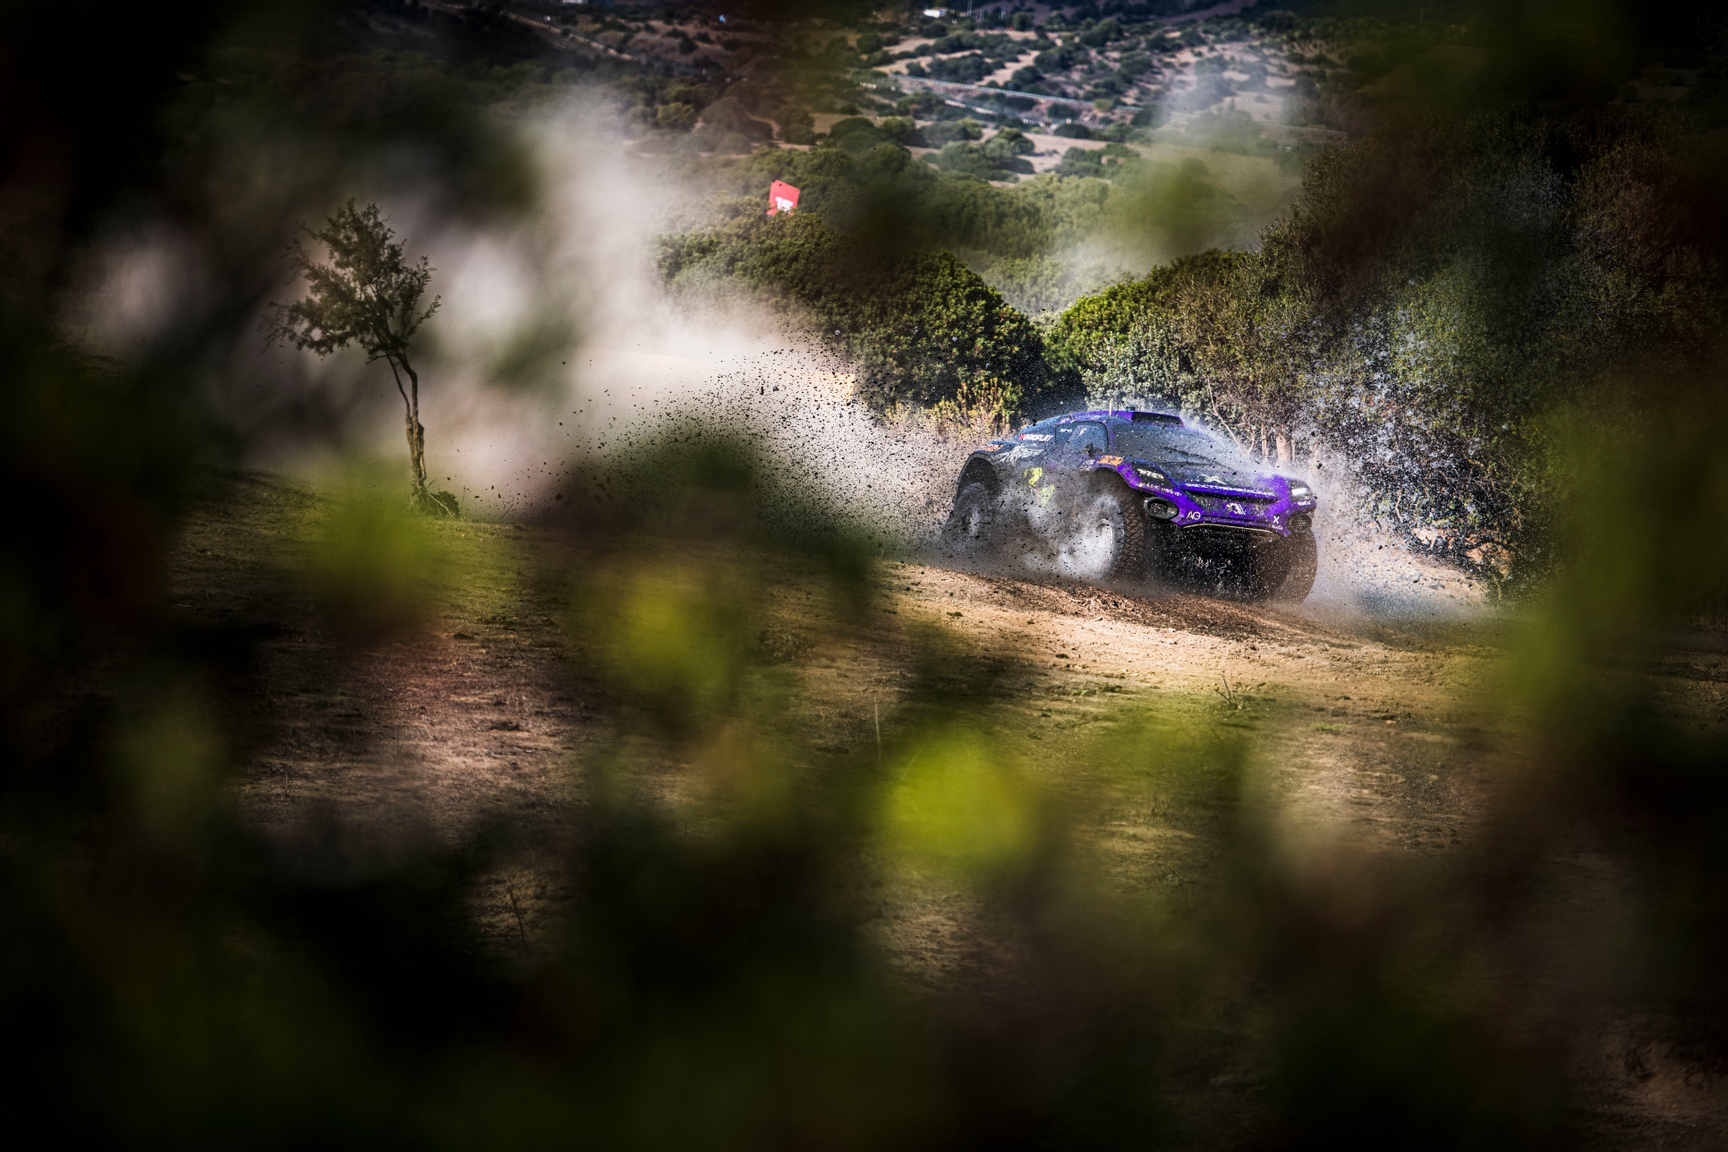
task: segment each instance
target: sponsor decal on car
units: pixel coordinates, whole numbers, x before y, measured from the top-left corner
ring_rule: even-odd
[[[1233,514],[1238,515],[1246,515],[1243,504],[1231,502],[1226,504],[1227,510]]]
[[[1100,465],[1113,466],[1119,466],[1124,463],[1124,457],[1113,455],[1101,455],[1096,458],[1096,462]]]
[[[1045,474],[1045,469],[1041,467],[1035,467],[1027,470],[1025,474],[1029,485],[1036,494],[1040,505],[1048,505],[1053,496],[1055,490],[1054,485],[1048,485],[1040,486]]]
[[[1045,433],[1025,433],[1020,435],[1019,440],[1026,442],[1050,442],[1053,438],[1053,434]]]

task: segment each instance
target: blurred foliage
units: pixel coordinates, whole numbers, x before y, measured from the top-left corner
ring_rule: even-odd
[[[453,216],[532,207],[535,183],[465,105],[398,118],[387,101],[341,107],[349,61],[304,72],[285,54],[248,82],[182,81],[225,13],[193,4],[112,14],[36,4],[7,11],[8,101],[4,291],[0,293],[0,465],[13,506],[0,571],[0,1021],[26,1054],[0,1089],[15,1115],[52,1117],[57,1140],[106,1146],[329,1145],[732,1147],[1323,1147],[1350,1140],[1395,1148],[1576,1146],[1583,1138],[1567,1075],[1621,1018],[1714,1070],[1728,1054],[1724,749],[1633,673],[1682,627],[1715,645],[1723,615],[1722,546],[1703,528],[1728,518],[1715,273],[1717,203],[1706,163],[1649,119],[1522,117],[1388,128],[1316,169],[1304,209],[1256,254],[1205,255],[1085,305],[1058,347],[1090,371],[1127,338],[1136,364],[1218,363],[1243,406],[1282,403],[1279,340],[1348,368],[1388,342],[1374,372],[1476,393],[1540,463],[1565,561],[1507,639],[1513,655],[1482,705],[1517,744],[1519,772],[1478,746],[1456,752],[1481,778],[1485,844],[1439,873],[1304,851],[1252,800],[1256,744],[1230,716],[1180,704],[1034,742],[1007,707],[1021,662],[928,626],[891,632],[907,680],[876,741],[834,723],[836,750],[814,750],[811,691],[765,643],[765,576],[790,573],[852,608],[805,621],[827,641],[860,646],[871,605],[870,567],[844,532],[780,530],[832,516],[723,450],[661,479],[653,518],[609,501],[543,576],[570,590],[572,632],[596,649],[569,674],[598,710],[580,801],[533,829],[495,829],[390,857],[351,854],[331,820],[267,841],[233,793],[272,731],[260,673],[268,636],[352,618],[358,636],[400,622],[400,606],[496,589],[421,587],[430,556],[467,527],[333,504],[304,538],[309,558],[230,615],[169,599],[163,575],[195,464],[231,454],[235,437],[204,404],[207,366],[249,326],[294,213],[413,154],[412,179]],[[199,242],[208,302],[122,362],[76,352],[53,313],[88,248],[138,216],[154,207]],[[964,386],[1034,347],[1020,319],[949,258],[898,255],[805,217],[751,224],[772,260],[753,266],[722,231],[693,260],[724,258],[826,305],[815,262],[854,260],[893,294],[991,334]],[[527,840],[571,893],[524,947],[504,956],[472,912],[477,885]],[[1030,181],[1010,191],[922,176],[944,195],[995,206],[1094,194],[1093,183]],[[956,926],[951,966],[908,967],[892,933],[931,920]],[[1089,833],[1132,816],[1161,846],[1125,866]],[[1582,844],[1622,882],[1611,901],[1570,875]],[[164,30],[186,47],[176,60],[136,50]],[[811,172],[852,160],[836,146],[810,152]],[[1235,369],[1219,330],[1250,325]],[[866,309],[858,331],[899,332]]]
[[[884,833],[892,858],[904,859],[912,866],[991,878],[1023,868],[1036,849],[1042,806],[1032,777],[1019,766],[1002,763],[1001,753],[982,737],[954,731],[922,747],[903,769],[885,804]]]
[[[446,575],[447,553],[445,547],[401,501],[388,495],[392,486],[354,484],[318,518],[290,526],[301,538],[297,543],[304,584],[318,608],[344,638],[353,643],[374,643],[383,638],[415,630],[429,621]]]
[[[1084,377],[1095,395],[1173,404],[1208,415],[1267,457],[1289,458],[1288,444],[1315,441],[1357,470],[1365,513],[1392,524],[1436,530],[1451,554],[1508,557],[1529,575],[1552,564],[1546,421],[1570,406],[1611,393],[1615,411],[1633,409],[1650,397],[1626,389],[1626,380],[1678,370],[1711,354],[1724,300],[1711,165],[1674,120],[1634,111],[1607,110],[1567,115],[1529,111],[1397,120],[1315,159],[1292,217],[1266,231],[1261,251],[1179,261],[1141,281],[1077,303],[1050,334],[1053,354]]]

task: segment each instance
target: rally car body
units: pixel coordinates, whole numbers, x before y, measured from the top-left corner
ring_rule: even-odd
[[[962,552],[1000,551],[1014,539],[1043,544],[1071,574],[1087,578],[1189,577],[1262,595],[1301,600],[1311,589],[1317,557],[1311,526],[1316,497],[1304,481],[1257,471],[1226,443],[1168,413],[1120,410],[1093,410],[1060,415],[994,440],[971,453],[962,471],[946,537]]]

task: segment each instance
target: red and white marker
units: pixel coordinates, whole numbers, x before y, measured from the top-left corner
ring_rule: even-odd
[[[771,217],[783,212],[790,214],[795,210],[800,194],[800,189],[776,179],[771,185],[767,215]]]

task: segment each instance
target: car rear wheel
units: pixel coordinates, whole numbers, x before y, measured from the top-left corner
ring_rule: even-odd
[[[999,513],[997,502],[984,485],[976,482],[966,484],[960,489],[943,532],[943,538],[951,553],[960,557],[977,558],[989,554],[996,544]]]
[[[1074,532],[1064,552],[1064,565],[1072,576],[1088,580],[1139,578],[1145,575],[1146,516],[1126,489],[1105,488],[1088,499],[1076,520]]]

